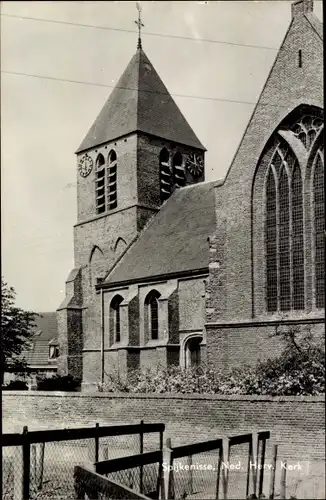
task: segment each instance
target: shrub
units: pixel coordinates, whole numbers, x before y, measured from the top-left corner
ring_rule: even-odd
[[[28,390],[28,386],[26,382],[19,380],[13,380],[15,381],[11,381],[6,385],[2,387],[2,390]]]
[[[73,378],[71,375],[64,376],[56,375],[50,378],[46,378],[41,376],[37,376],[37,390],[42,391],[56,391],[75,392],[80,389],[81,380]]]

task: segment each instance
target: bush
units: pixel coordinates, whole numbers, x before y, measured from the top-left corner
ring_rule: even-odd
[[[28,386],[26,382],[19,380],[15,380],[8,383],[8,384],[2,387],[2,390],[28,390]]]
[[[80,389],[81,380],[75,379],[70,375],[64,376],[59,375],[55,375],[54,377],[48,378],[37,376],[37,390],[42,391],[56,391],[75,392]]]
[[[276,332],[284,346],[280,354],[275,358],[259,362],[254,366],[244,366],[227,370],[213,370],[206,367],[201,368],[183,369],[178,366],[171,366],[167,368],[160,367],[153,369],[134,370],[126,381],[122,381],[116,373],[109,375],[106,384],[99,389],[112,392],[153,393],[186,393],[261,395],[281,396],[294,395],[317,395],[325,393],[325,354],[322,339],[313,338],[310,331],[303,332],[296,327],[291,327],[287,330]]]

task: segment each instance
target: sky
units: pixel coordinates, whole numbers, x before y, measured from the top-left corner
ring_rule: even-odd
[[[62,2],[2,1],[1,6],[1,120],[2,276],[15,289],[17,305],[25,309],[41,312],[56,310],[65,296],[65,280],[73,266],[73,226],[76,222],[76,185],[77,165],[74,153],[80,144],[136,49],[137,37],[135,21],[138,15],[135,2],[77,1]],[[205,163],[206,180],[224,178],[291,20],[291,1],[261,1],[165,2],[142,2],[143,48],[184,115],[207,150]],[[322,20],[322,1],[314,1],[314,12]]]

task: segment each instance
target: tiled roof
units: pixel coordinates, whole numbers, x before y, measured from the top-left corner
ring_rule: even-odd
[[[126,68],[98,116],[78,149],[77,153],[133,132],[138,131],[197,148],[205,151],[205,149],[186,120],[171,96],[151,63],[142,49],[138,49]]]
[[[209,249],[207,238],[214,233],[215,219],[214,186],[215,182],[211,181],[182,188],[176,191],[165,203],[143,231],[139,237],[122,258],[103,283],[112,283],[137,280],[173,273],[192,271],[209,267]]]
[[[55,344],[58,337],[56,314],[55,312],[48,312],[44,313],[39,313],[40,315],[36,320],[35,334],[30,338],[31,348],[23,352],[22,355],[29,366],[51,366],[56,365],[56,360],[49,361],[49,344]]]
[[[317,17],[314,13],[309,12],[305,14],[305,16],[308,20],[319,36],[323,41],[323,24]]]

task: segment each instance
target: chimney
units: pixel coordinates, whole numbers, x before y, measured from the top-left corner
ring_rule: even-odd
[[[313,12],[313,0],[298,0],[291,4],[292,12],[292,19],[298,16]]]

